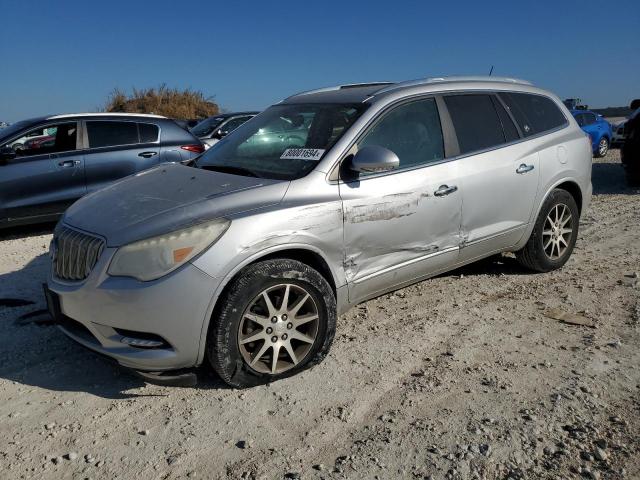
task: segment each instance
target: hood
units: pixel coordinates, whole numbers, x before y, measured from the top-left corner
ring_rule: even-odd
[[[210,171],[174,164],[157,167],[126,178],[84,197],[72,205],[65,214],[62,221],[70,226],[105,237],[109,247],[116,247],[139,240],[159,235],[217,218],[276,204],[282,199],[290,182],[285,181],[248,177]]]

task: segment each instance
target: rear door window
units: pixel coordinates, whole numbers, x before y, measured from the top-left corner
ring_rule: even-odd
[[[522,93],[502,92],[498,95],[500,95],[519,125],[525,137],[541,133],[555,129],[564,125],[568,122],[554,101],[547,97],[540,95]]]
[[[492,101],[491,95],[479,94],[469,94],[467,95],[455,95],[445,96],[444,100],[450,115],[456,133],[461,154],[482,150],[506,143],[502,125]]]
[[[130,145],[139,143],[138,130],[137,124],[133,122],[105,121],[87,121],[87,131],[89,142],[89,148],[95,148],[125,145]]]
[[[153,143],[158,141],[159,137],[159,128],[156,124],[142,123],[138,124],[140,139],[140,143]]]

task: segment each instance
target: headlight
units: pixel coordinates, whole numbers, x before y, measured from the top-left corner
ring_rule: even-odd
[[[226,219],[220,219],[204,223],[163,235],[135,242],[118,249],[112,260],[107,273],[113,276],[128,276],[143,281],[155,280],[173,271],[203,251],[218,240],[224,233],[230,225],[230,221]]]

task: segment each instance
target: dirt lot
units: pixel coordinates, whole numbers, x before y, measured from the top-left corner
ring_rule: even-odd
[[[530,275],[509,256],[494,258],[365,303],[339,319],[338,332],[331,354],[323,364],[299,376],[267,386],[241,391],[228,389],[211,375],[196,388],[176,388],[148,385],[67,340],[55,327],[37,323],[47,317],[24,315],[44,307],[39,285],[45,278],[50,231],[27,229],[0,234],[0,298],[27,299],[34,304],[0,307],[0,478],[260,478],[347,479],[444,478],[640,478],[640,192],[625,188],[617,150],[593,166],[594,199],[583,220],[575,255],[560,272]],[[566,323],[550,317],[562,312],[577,315],[577,320],[595,323],[595,328]]]

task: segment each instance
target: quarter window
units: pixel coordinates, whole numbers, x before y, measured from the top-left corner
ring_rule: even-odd
[[[460,154],[464,154],[493,147],[505,143],[505,137],[501,122],[490,95],[473,95],[453,95],[444,97],[457,137],[460,150]]]
[[[139,144],[137,123],[133,122],[103,121],[87,121],[87,130],[90,148],[95,148],[113,146]]]
[[[511,142],[516,140],[520,138],[516,127],[512,120],[503,106],[495,96],[492,98],[502,126],[506,142]]]
[[[145,123],[139,123],[138,125],[140,137],[140,143],[153,143],[158,141],[159,133],[159,128],[157,125]]]
[[[371,129],[358,144],[359,148],[368,145],[375,145],[384,147],[392,151],[398,156],[400,163],[399,168],[405,168],[435,162],[444,159],[443,137],[437,108],[434,98],[429,98],[398,106],[386,115],[376,124]]]
[[[539,95],[521,93],[503,92],[499,94],[513,115],[520,127],[525,137],[545,132],[559,127],[566,124],[566,119],[556,104],[550,98]]]

